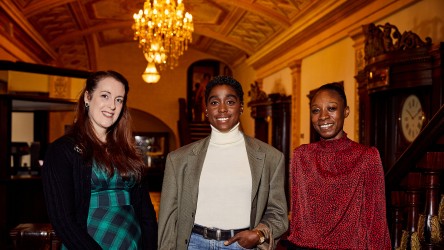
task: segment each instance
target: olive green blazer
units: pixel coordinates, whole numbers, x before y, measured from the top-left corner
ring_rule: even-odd
[[[186,250],[192,231],[197,203],[199,179],[209,143],[210,137],[203,139],[180,148],[170,153],[167,157],[166,165],[162,188],[159,215],[159,222],[158,243],[159,249]],[[287,206],[284,188],[285,174],[285,161],[283,153],[268,144],[248,136],[244,135],[247,152],[252,175],[252,183],[250,229],[254,228],[260,223],[267,226],[270,234],[274,239],[278,239],[288,228]]]

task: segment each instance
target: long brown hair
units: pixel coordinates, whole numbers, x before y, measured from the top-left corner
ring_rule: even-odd
[[[114,71],[98,71],[93,73],[87,78],[85,86],[81,93],[77,103],[76,116],[72,129],[68,132],[75,140],[88,166],[92,165],[93,159],[100,168],[104,169],[111,177],[114,173],[116,168],[121,176],[125,179],[135,178],[136,181],[140,181],[142,177],[144,167],[144,163],[139,152],[136,148],[134,138],[132,134],[131,118],[127,106],[127,97],[129,89],[128,82],[124,76]],[[96,135],[88,114],[89,108],[85,106],[84,97],[87,92],[90,96],[94,92],[99,82],[107,77],[111,77],[124,85],[125,91],[122,110],[118,118],[114,124],[107,129],[106,138],[106,143],[101,142]]]

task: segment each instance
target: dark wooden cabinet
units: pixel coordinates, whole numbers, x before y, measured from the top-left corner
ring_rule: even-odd
[[[44,201],[43,190],[40,174],[40,166],[31,165],[26,168],[22,166],[15,166],[11,164],[11,157],[13,149],[11,139],[12,129],[12,112],[22,112],[33,113],[33,124],[28,124],[34,127],[34,136],[33,141],[39,141],[40,149],[44,149],[48,143],[48,134],[49,112],[73,111],[75,107],[74,103],[68,100],[56,99],[38,96],[1,94],[0,97],[0,160],[0,196],[4,205],[0,206],[0,221],[1,229],[0,248],[8,245],[11,239],[6,238],[10,229],[21,223],[48,223],[49,221]]]
[[[291,115],[291,96],[287,96],[278,94],[269,94],[267,98],[262,99],[249,102],[248,104],[251,108],[251,115],[254,119],[255,129],[255,138],[256,138],[270,144],[282,152],[283,152],[285,159],[286,177],[286,181],[285,183],[287,198],[289,197],[288,193],[289,189],[288,184],[290,153]]]
[[[0,249],[7,249],[10,245],[9,231],[20,223],[48,223],[49,221],[44,201],[43,188],[40,176],[40,166],[31,160],[31,166],[23,167],[20,163],[20,166],[14,166],[11,160],[11,156],[17,144],[12,142],[12,116],[13,112],[21,112],[32,113],[33,119],[29,125],[33,127],[33,136],[32,141],[39,142],[39,149],[37,155],[37,159],[43,159],[43,153],[49,143],[50,125],[50,114],[56,112],[74,111],[75,103],[71,100],[54,98],[50,98],[48,93],[36,92],[24,92],[8,91],[8,86],[12,82],[3,82],[5,88],[0,88],[0,205]],[[0,61],[0,70],[3,75],[10,75],[12,71],[16,77],[20,72],[42,74],[50,76],[57,76],[79,78],[86,78],[90,72],[57,68],[20,62]],[[29,154],[34,150],[31,144],[29,145]],[[28,79],[34,79],[30,77]]]
[[[165,132],[134,132],[135,140],[137,148],[141,151],[142,157],[146,165],[146,173],[145,180],[147,183],[150,191],[159,192],[161,191],[162,184],[164,173],[165,166],[166,162],[166,158],[169,152],[169,133]]]
[[[255,123],[255,138],[256,138],[270,144],[279,150],[283,152],[286,158],[286,164],[289,161],[290,139],[291,106],[291,96],[287,96],[278,94],[270,94],[267,99],[254,101],[247,104],[252,108],[251,115],[254,119]]]

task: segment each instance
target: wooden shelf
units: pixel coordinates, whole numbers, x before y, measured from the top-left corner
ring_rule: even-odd
[[[11,111],[14,112],[18,111],[22,112],[43,111],[74,111],[75,109],[76,101],[74,100],[63,99],[53,98],[41,96],[25,95],[5,94],[0,94],[0,99],[6,100],[10,100],[12,103]]]

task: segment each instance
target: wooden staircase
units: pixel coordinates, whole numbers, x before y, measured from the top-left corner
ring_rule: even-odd
[[[190,122],[189,125],[188,129],[190,134],[191,142],[193,142],[204,138],[208,136],[211,132],[211,128],[209,123],[207,122],[199,122],[201,123]]]
[[[180,141],[181,146],[183,146],[190,143],[204,138],[211,134],[211,128],[209,123],[205,121],[206,122],[193,122],[188,114],[187,109],[186,100],[183,98],[179,98],[179,117],[178,126]]]

